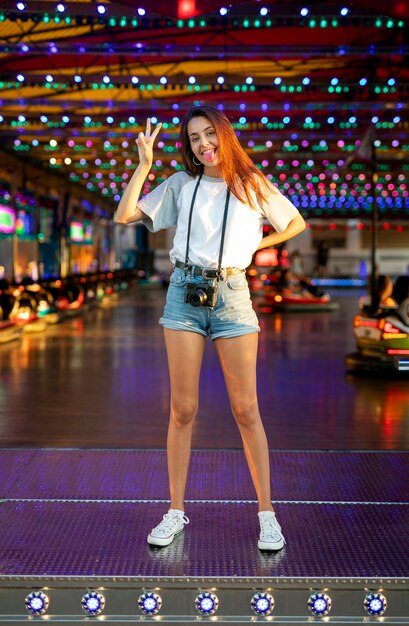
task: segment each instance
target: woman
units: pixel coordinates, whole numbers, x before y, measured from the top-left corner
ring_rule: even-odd
[[[206,105],[188,110],[181,129],[181,152],[185,171],[173,175],[140,200],[140,192],[152,165],[154,142],[160,129],[160,123],[153,132],[148,119],[145,134],[139,133],[137,143],[140,162],[122,197],[114,218],[119,223],[129,223],[142,220],[151,231],[177,226],[170,258],[174,266],[161,323],[164,328],[171,387],[171,402],[167,446],[171,503],[169,511],[148,536],[148,543],[157,546],[168,546],[189,521],[184,512],[184,497],[190,454],[193,423],[198,409],[199,378],[206,337],[214,341],[223,372],[233,413],[243,441],[244,449],[259,503],[260,534],[258,548],[268,550],[280,550],[285,541],[271,504],[268,446],[258,407],[256,388],[256,362],[259,325],[250,299],[245,272],[255,250],[281,243],[305,229],[305,222],[297,210],[259,171],[242,148],[227,117],[220,111]],[[262,239],[262,223],[267,218],[277,231]]]

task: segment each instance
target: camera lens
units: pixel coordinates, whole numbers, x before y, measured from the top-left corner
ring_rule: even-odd
[[[191,305],[196,307],[204,305],[207,300],[207,295],[203,290],[199,289],[198,288],[195,292],[189,295],[189,302]]]

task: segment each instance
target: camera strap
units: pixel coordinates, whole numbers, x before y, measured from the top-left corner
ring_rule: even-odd
[[[225,232],[226,228],[228,211],[230,196],[230,189],[227,189],[227,193],[225,203],[222,227],[221,241],[220,246],[217,273],[216,280],[219,281],[222,275],[221,268],[224,244]],[[200,174],[199,178],[195,187],[190,207],[188,224],[188,228],[186,249],[184,269],[186,275],[188,273],[189,265],[189,260],[188,256],[191,227],[192,218],[194,205],[198,189],[202,178],[202,174]]]

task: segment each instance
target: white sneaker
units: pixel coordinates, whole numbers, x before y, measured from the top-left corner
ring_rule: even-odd
[[[162,521],[154,528],[152,530],[148,536],[147,540],[150,545],[161,546],[167,546],[172,542],[176,535],[183,531],[185,525],[189,523],[189,519],[185,516],[184,511],[176,509],[169,509],[168,513],[164,514]]]
[[[283,548],[286,542],[282,533],[281,528],[277,520],[273,511],[263,511],[258,513],[260,524],[260,535],[258,543],[258,548],[261,550],[279,550]]]

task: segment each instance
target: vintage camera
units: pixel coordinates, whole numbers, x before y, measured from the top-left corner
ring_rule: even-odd
[[[187,283],[185,289],[185,303],[188,303],[195,307],[204,306],[211,308],[216,305],[217,297],[217,285],[210,285],[207,283]]]

